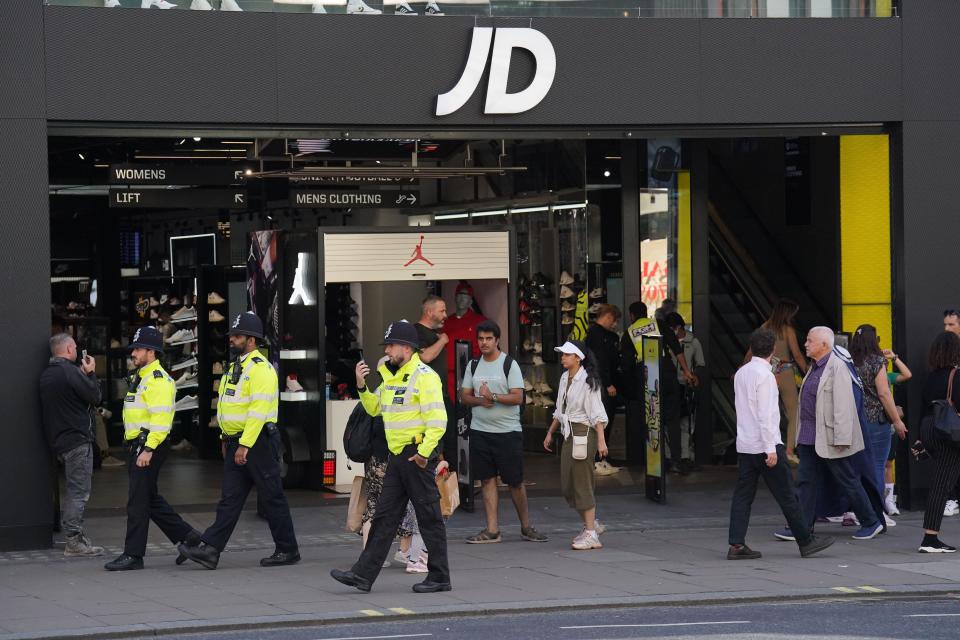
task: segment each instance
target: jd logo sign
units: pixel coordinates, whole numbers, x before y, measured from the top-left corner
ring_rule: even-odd
[[[489,54],[490,68],[484,114],[513,114],[528,111],[541,102],[551,88],[556,73],[556,54],[550,41],[543,33],[531,28],[505,28],[475,27],[466,66],[461,77],[454,88],[437,97],[436,116],[446,116],[459,110],[473,95],[480,82]],[[532,54],[536,62],[536,70],[532,82],[520,92],[506,93],[512,51],[515,47],[525,49]],[[491,41],[493,46],[491,55]]]

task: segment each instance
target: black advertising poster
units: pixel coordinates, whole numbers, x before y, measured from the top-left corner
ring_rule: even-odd
[[[244,179],[246,168],[230,165],[203,166],[171,165],[122,164],[117,164],[109,166],[109,184],[138,185],[156,185],[160,186],[171,185],[229,185],[241,183]]]
[[[163,189],[111,188],[109,194],[109,208],[147,209],[151,208],[168,209],[233,209],[246,210],[248,205],[248,196],[245,188],[229,189]]]
[[[396,190],[365,190],[311,189],[292,189],[289,195],[290,208],[404,208],[416,206],[420,199],[419,193]]]
[[[664,441],[661,417],[660,368],[660,336],[643,335],[642,340],[643,362],[645,374],[645,385],[644,394],[646,423],[647,427],[645,493],[646,497],[656,502],[664,503],[666,499],[665,490],[665,477],[663,471],[663,445]]]

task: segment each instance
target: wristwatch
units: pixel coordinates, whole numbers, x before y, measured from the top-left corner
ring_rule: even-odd
[[[493,393],[491,394],[493,403],[497,403],[498,399],[498,398],[497,394]]]
[[[144,446],[142,450],[144,452],[148,452],[152,453],[154,450],[154,449],[148,446]]]

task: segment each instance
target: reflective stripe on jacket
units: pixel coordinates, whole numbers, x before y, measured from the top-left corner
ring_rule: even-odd
[[[279,400],[278,379],[275,369],[259,351],[254,350],[231,363],[221,378],[217,408],[217,417],[222,433],[232,436],[242,434],[239,444],[249,448],[255,444],[265,423],[276,423],[278,418],[278,404]],[[238,377],[235,385],[232,380]],[[239,376],[234,372],[239,370]]]
[[[394,374],[383,364],[378,370],[384,381],[373,393],[368,388],[360,393],[360,401],[370,416],[382,416],[388,448],[394,454],[400,454],[405,446],[418,441],[418,453],[425,458],[430,457],[446,430],[447,419],[441,379],[435,372],[421,361],[419,355],[414,354],[412,358]]]
[[[159,360],[155,360],[138,370],[139,380],[135,387],[131,388],[125,396],[123,409],[124,433],[125,440],[134,440],[139,437],[142,429],[150,431],[145,444],[153,450],[161,444],[170,432],[173,420],[176,389],[174,381],[162,367]]]

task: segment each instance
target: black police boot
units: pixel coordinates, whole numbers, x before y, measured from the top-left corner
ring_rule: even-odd
[[[417,593],[430,593],[446,591],[450,591],[452,588],[451,583],[447,582],[435,582],[428,580],[423,581],[423,582],[413,585],[412,590]]]
[[[193,528],[186,536],[182,542],[188,546],[194,547],[201,544],[201,533]],[[183,564],[188,558],[180,552],[175,562],[178,566]]]
[[[270,556],[260,560],[260,565],[264,567],[291,565],[300,561],[301,557],[298,550],[288,552],[284,552],[277,550]]]
[[[201,542],[198,546],[189,546],[184,543],[179,544],[177,548],[180,554],[200,564],[206,568],[212,570],[216,569],[218,564],[220,553],[218,550],[211,546]]]
[[[104,568],[109,571],[118,571],[139,570],[144,568],[143,560],[142,558],[125,554],[123,554],[115,559],[105,564]]]
[[[345,571],[334,569],[329,573],[334,579],[343,584],[354,587],[360,591],[365,592],[370,592],[372,585],[370,581],[362,577],[355,574],[351,571]]]

